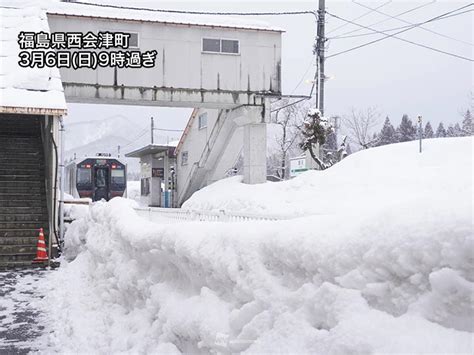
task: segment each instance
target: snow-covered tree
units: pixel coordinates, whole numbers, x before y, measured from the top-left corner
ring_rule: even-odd
[[[437,138],[446,137],[447,135],[446,129],[445,129],[443,124],[441,121],[440,124],[439,124],[436,132],[436,136]]]
[[[434,132],[430,122],[428,121],[425,126],[423,134],[424,139],[425,138],[433,138],[434,136]]]
[[[315,162],[317,163],[321,170],[323,170],[329,167],[324,161],[319,158],[317,153],[315,150],[318,145],[321,146],[325,144],[328,134],[333,133],[333,129],[326,118],[322,117],[321,112],[315,108],[311,108],[308,112],[307,116],[303,123],[302,130],[302,135],[303,139],[299,147],[304,151],[308,151]]]
[[[461,127],[463,136],[469,136],[473,134],[473,124],[471,111],[468,109],[464,115],[463,114],[462,129]]]
[[[390,144],[397,142],[395,129],[394,128],[390,121],[389,117],[387,116],[378,138],[377,145],[378,146],[380,146]]]
[[[324,162],[329,162],[333,160],[336,152],[337,152],[338,148],[337,143],[337,137],[335,131],[333,131],[328,134],[326,138],[326,141],[321,147],[322,158]]]
[[[457,136],[455,134],[454,126],[452,124],[450,125],[449,125],[446,131],[446,136],[449,137],[453,137]]]
[[[409,119],[408,115],[404,114],[402,117],[401,123],[397,129],[397,137],[399,142],[403,142],[410,141],[414,140],[416,137],[416,128],[413,124],[411,120]]]
[[[463,132],[459,124],[460,123],[456,123],[454,126],[454,133],[456,137],[458,137],[463,136]]]
[[[348,144],[347,142],[346,147],[346,151],[347,155],[351,155],[352,153],[352,149],[349,142]]]

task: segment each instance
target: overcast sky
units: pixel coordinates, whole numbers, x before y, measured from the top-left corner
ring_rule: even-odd
[[[472,62],[456,58],[394,39],[390,38],[368,46],[328,59],[326,63],[326,75],[331,77],[326,86],[326,115],[345,115],[352,107],[362,109],[376,105],[384,118],[387,114],[396,125],[405,112],[413,119],[419,114],[436,126],[441,120],[447,124],[460,121],[459,113],[470,105],[470,95],[473,90],[473,67]],[[307,94],[312,86],[308,82],[314,74],[312,48],[316,29],[314,17],[310,15],[294,16],[259,16],[256,20],[263,20],[286,30],[283,35],[282,64],[283,94]],[[402,38],[468,58],[473,58],[473,12],[423,25],[427,29],[438,32],[441,36],[418,28],[399,34]],[[264,11],[311,10],[317,8],[317,1],[212,1],[208,2],[194,1],[179,2],[175,1],[128,0],[87,0],[91,2],[96,2],[159,8],[219,11]],[[141,124],[151,116],[158,117],[162,128],[183,128],[191,110],[147,107],[135,107],[69,104],[69,121],[99,119],[119,114],[135,117]],[[374,2],[363,1],[364,6],[375,7],[388,3],[378,10],[394,16],[424,4],[426,6],[401,16],[402,20],[418,23],[471,3],[456,1],[413,1],[387,0]],[[407,25],[402,22],[374,12],[362,17],[369,10],[351,1],[337,1],[325,0],[328,12],[366,26],[385,20],[373,28],[382,30]],[[384,36],[376,35],[334,39],[329,41],[328,56]],[[364,34],[370,32],[330,16],[327,16],[327,37],[336,37],[353,30],[359,30],[346,35]]]

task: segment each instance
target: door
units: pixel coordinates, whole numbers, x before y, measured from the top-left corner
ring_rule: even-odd
[[[109,200],[109,167],[99,167],[95,169],[94,180],[94,194],[93,201],[98,201],[102,199]]]

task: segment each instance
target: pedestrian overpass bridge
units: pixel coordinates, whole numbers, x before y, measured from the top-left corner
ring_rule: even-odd
[[[228,132],[242,132],[241,129],[222,129],[226,134],[213,136],[214,150],[204,161],[203,170],[212,171],[213,165],[223,161],[216,158],[224,140],[240,138],[244,153],[244,174],[246,183],[260,183],[266,181],[266,148],[266,125],[270,116],[270,99],[281,97],[281,42],[282,30],[263,23],[255,23],[223,17],[204,17],[196,15],[165,13],[151,10],[120,8],[116,6],[69,2],[18,1],[4,1],[2,16],[2,41],[6,44],[3,71],[9,85],[1,88],[0,113],[5,122],[13,118],[18,123],[26,116],[37,121],[41,130],[41,144],[44,151],[46,189],[38,198],[48,215],[43,223],[56,235],[58,215],[59,195],[58,152],[63,142],[60,126],[67,107],[64,98],[69,103],[137,105],[201,108],[223,112],[221,119],[243,126],[243,139]],[[56,67],[20,67],[18,58],[21,50],[33,57],[31,47],[21,49],[17,39],[22,30],[51,37],[55,34],[69,38],[70,34],[94,36],[100,33],[122,33],[129,39],[129,47],[117,50],[123,52],[152,52],[156,54],[154,65],[140,68],[128,68],[118,65],[73,68],[59,67],[60,76]],[[117,48],[92,48],[83,44],[59,50],[48,47],[37,48],[37,52],[56,54],[61,51],[73,55],[80,52],[88,52],[98,56],[101,51],[107,56]],[[261,142],[256,150],[252,142]],[[48,236],[49,250],[53,239]],[[198,149],[203,152],[207,147],[203,146]]]
[[[69,2],[61,2],[48,10],[48,20],[51,32],[99,33],[104,31],[130,34],[131,50],[157,52],[155,66],[147,68],[98,67],[94,69],[84,68],[60,68],[61,78],[67,102],[95,104],[144,105],[175,107],[205,108],[225,111],[226,115],[246,126],[242,146],[255,140],[266,141],[265,125],[270,119],[270,99],[281,97],[281,41],[282,29],[272,27],[265,23],[256,23],[222,17],[205,17],[198,15],[174,14],[152,11]],[[248,169],[257,169],[257,173],[246,173],[245,183],[260,183],[266,181],[266,151],[259,149],[260,153],[244,154],[244,166]],[[243,147],[244,151],[250,151],[252,147]],[[235,109],[245,115],[236,114]],[[250,108],[245,110],[238,110],[242,107]],[[226,135],[221,139],[230,139]]]

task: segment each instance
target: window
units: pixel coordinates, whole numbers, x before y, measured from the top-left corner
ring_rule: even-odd
[[[202,43],[202,51],[205,52],[218,53],[235,54],[239,54],[239,41],[237,40],[221,39],[217,39],[203,38]]]
[[[215,52],[219,53],[220,51],[220,41],[219,39],[215,39],[203,38],[203,51],[206,52]]]
[[[229,53],[238,54],[239,52],[239,42],[236,40],[221,40],[221,51],[224,53]]]
[[[207,121],[208,115],[207,117],[207,112],[204,113],[200,115],[199,114],[198,125],[199,130],[200,130],[207,127]]]
[[[125,171],[120,169],[112,169],[111,177],[112,183],[113,184],[121,185],[125,184]]]
[[[181,153],[181,165],[187,165],[188,163],[188,152],[186,151]]]
[[[78,168],[77,171],[77,184],[90,184],[91,182],[91,169],[89,168]]]
[[[102,188],[107,186],[107,177],[108,179],[107,169],[103,168],[100,168],[96,170],[95,182],[95,186],[99,188]]]
[[[139,48],[139,38],[138,33],[130,33],[129,42],[129,48]]]

